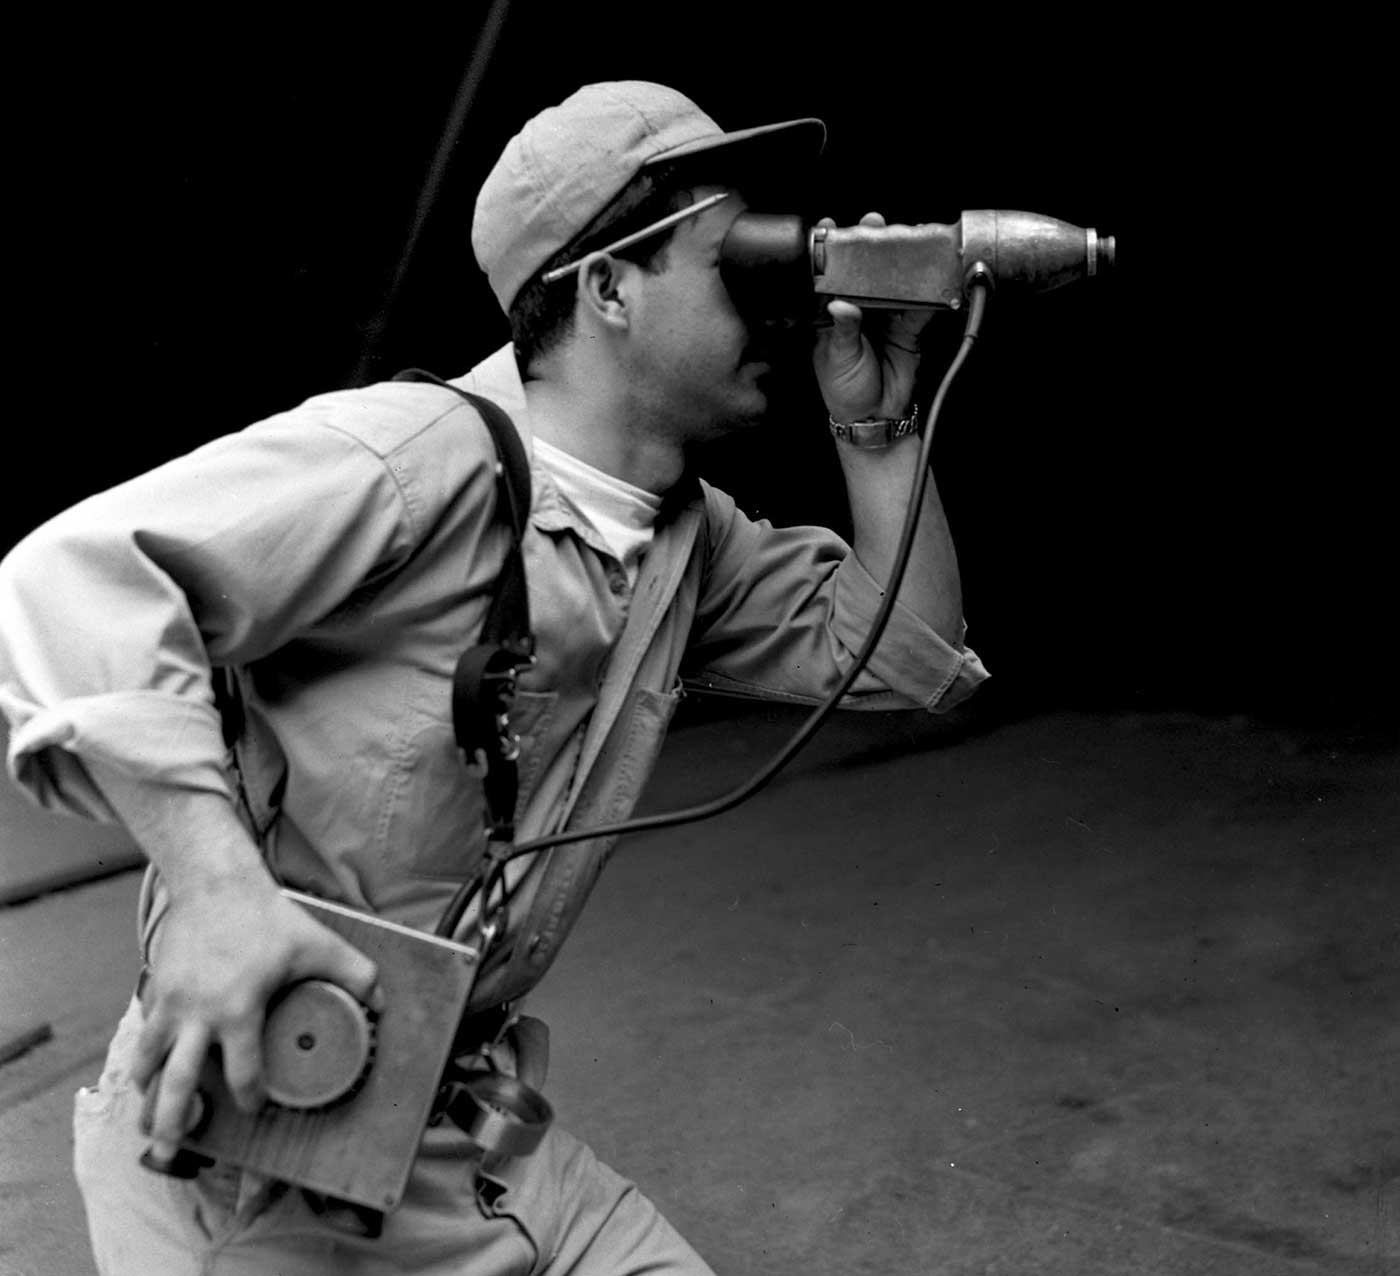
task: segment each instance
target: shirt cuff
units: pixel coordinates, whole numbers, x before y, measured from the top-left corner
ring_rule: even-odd
[[[183,790],[210,792],[231,797],[220,722],[214,706],[154,691],[125,691],[71,699],[52,706],[40,706],[19,698],[11,689],[0,688],[0,709],[12,724],[6,762],[11,777],[43,808],[115,823],[115,815],[82,764],[86,757],[135,780]]]
[[[867,666],[867,673],[887,687],[930,711],[943,713],[967,698],[990,675],[977,655],[961,642],[967,626],[961,624],[957,645],[949,643],[908,607],[896,601],[881,639]],[[835,572],[835,628],[838,639],[853,652],[861,649],[883,600],[883,587],[870,575],[853,552],[847,555]]]

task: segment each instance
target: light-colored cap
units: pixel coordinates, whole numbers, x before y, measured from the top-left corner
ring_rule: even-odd
[[[760,149],[766,162],[812,160],[823,147],[826,129],[820,120],[807,118],[727,132],[684,95],[667,87],[643,81],[618,81],[584,86],[565,101],[534,116],[507,145],[478,194],[472,231],[473,250],[503,310],[507,311],[519,290],[551,257],[584,230],[642,168],[659,161],[670,161],[720,150],[733,151],[736,167]]]

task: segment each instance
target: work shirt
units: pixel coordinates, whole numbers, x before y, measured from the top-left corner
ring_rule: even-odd
[[[495,449],[475,410],[440,385],[391,382],[316,397],[79,504],[26,538],[0,565],[0,708],[10,721],[9,772],[40,804],[108,820],[114,816],[82,766],[86,758],[163,787],[222,794],[240,804],[274,874],[284,884],[429,931],[461,882],[479,867],[484,846],[481,785],[465,768],[452,732],[451,681],[458,655],[476,640],[510,536],[496,511]],[[523,547],[538,660],[522,677],[512,720],[522,739],[518,832],[522,839],[619,820],[631,812],[656,758],[683,685],[803,703],[818,702],[848,669],[881,601],[881,590],[840,537],[821,527],[778,528],[746,518],[727,495],[697,480],[668,497],[634,585],[594,527],[532,463],[533,498]],[[544,973],[578,914],[611,846],[597,839],[541,853],[523,881],[507,940],[482,972],[473,1005],[519,996]],[[976,656],[897,604],[883,639],[848,700],[855,707],[943,710],[960,701],[987,675]],[[525,396],[509,347],[455,382],[502,405],[531,451]],[[225,747],[211,689],[211,664],[234,671],[247,722],[233,759]],[[143,903],[148,940],[164,905],[153,875]]]

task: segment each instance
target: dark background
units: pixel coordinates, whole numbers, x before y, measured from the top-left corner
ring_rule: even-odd
[[[1085,12],[983,15],[892,4],[831,14],[800,6],[593,6],[583,11],[517,0],[511,5],[456,5],[457,18],[421,23],[407,10],[346,28],[251,19],[49,28],[16,49],[37,73],[20,114],[12,305],[21,322],[1,544],[78,497],[316,392],[417,364],[455,375],[505,340],[505,324],[471,258],[468,236],[474,191],[505,140],[526,116],[592,79],[649,77],[688,91],[727,128],[808,114],[826,119],[830,138],[812,210],[848,223],[874,207],[894,221],[954,221],[963,208],[1029,208],[1118,237],[1118,276],[1025,301],[1000,296],[941,422],[934,462],[962,554],[970,640],[993,670],[1004,703],[1236,713],[1292,720],[1390,723],[1400,700],[1389,624],[1394,592],[1392,478],[1378,413],[1355,392],[1367,337],[1347,299],[1358,278],[1337,236],[1349,167],[1317,105],[1314,55],[1190,25],[1184,14],[1120,34]],[[786,424],[716,451],[709,473],[754,512],[781,520],[844,521],[832,454],[810,389],[785,392]],[[428,179],[475,51],[482,72],[441,183]],[[945,319],[927,341],[935,376],[957,344],[958,320]]]

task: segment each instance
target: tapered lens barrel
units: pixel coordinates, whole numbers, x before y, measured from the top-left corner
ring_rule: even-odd
[[[1003,210],[964,211],[961,218],[961,256],[966,269],[981,260],[999,283],[1011,283],[1036,291],[1049,291],[1079,279],[1109,272],[1113,266],[1115,247],[1113,237],[1101,238],[1094,229],[1086,229],[1040,214]]]

